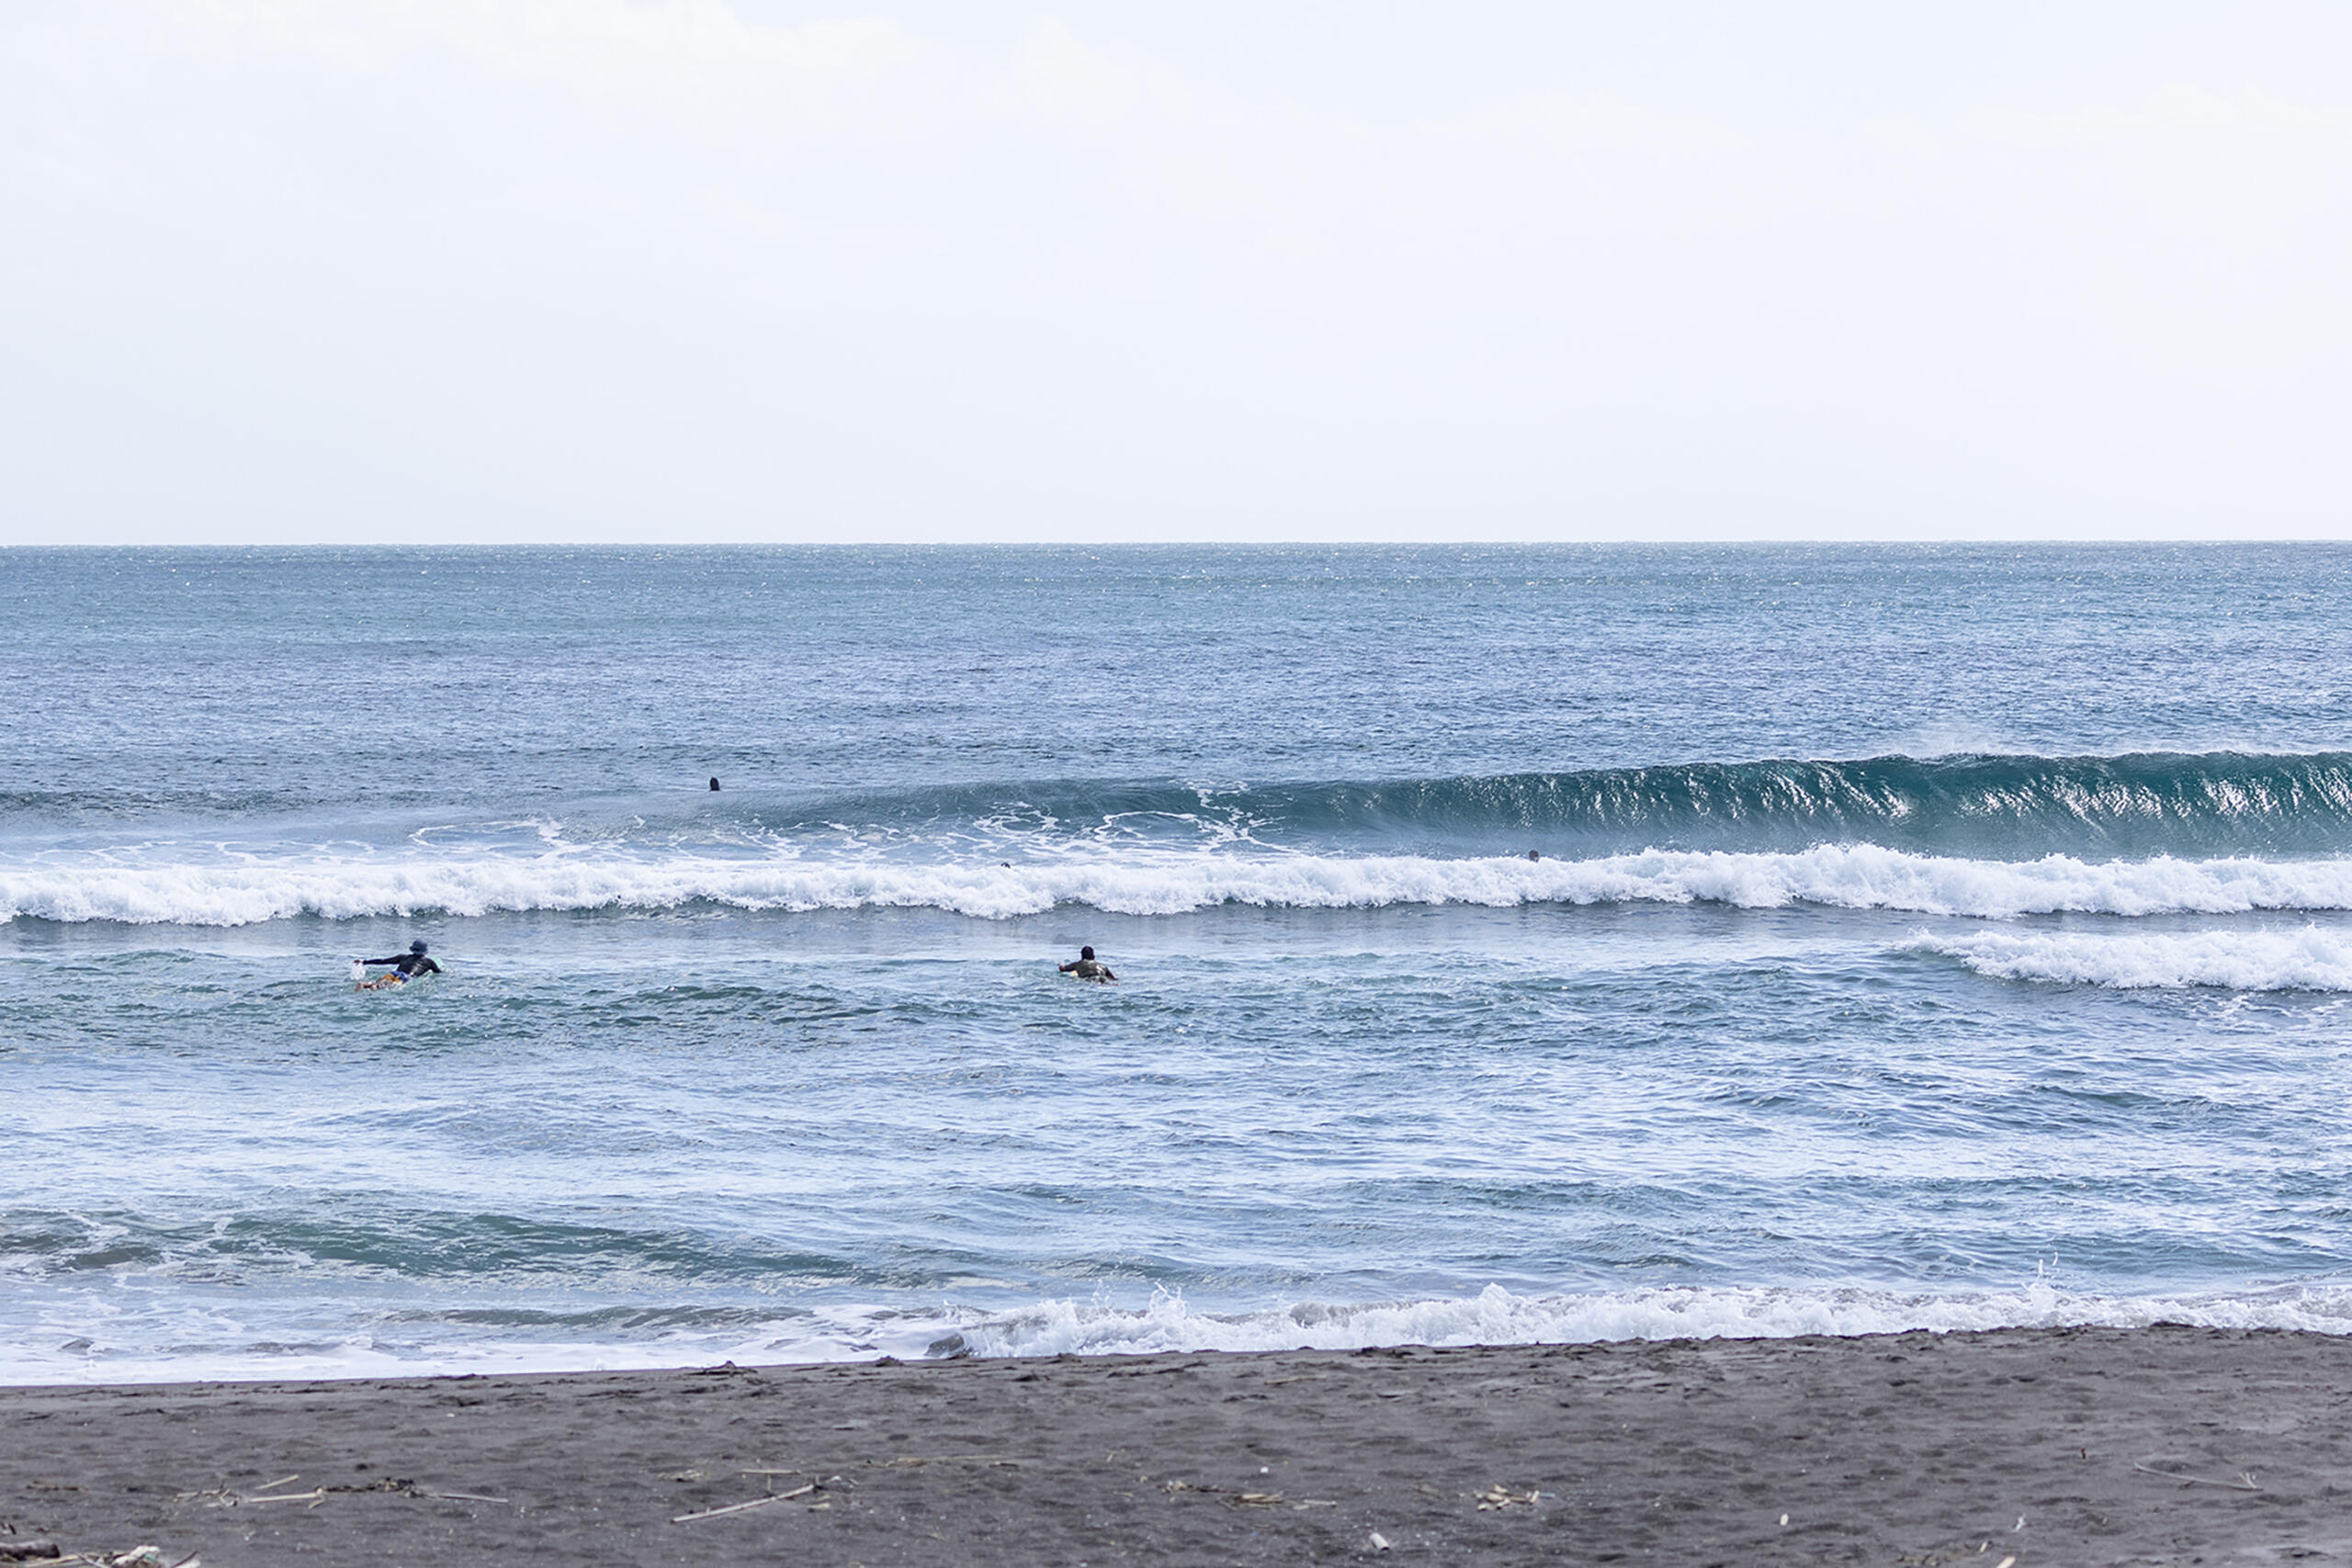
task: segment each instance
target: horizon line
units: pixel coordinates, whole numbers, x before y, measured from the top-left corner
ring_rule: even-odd
[[[2162,546],[2210,548],[2289,545],[2352,546],[2352,534],[2224,537],[2174,536],[1938,536],[1922,538],[1826,536],[1561,539],[1514,537],[1468,538],[1442,537],[1236,539],[1220,537],[1121,539],[737,539],[421,540],[362,544],[338,540],[0,541],[0,552],[137,550],[184,551],[234,549],[472,552],[503,549],[1046,549],[1127,550],[1216,547],[1239,549],[1474,548],[1512,547],[1533,548],[2004,547],[2127,547]]]

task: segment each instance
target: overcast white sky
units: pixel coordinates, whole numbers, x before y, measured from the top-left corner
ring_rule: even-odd
[[[978,0],[0,0],[0,542],[2352,536],[2352,6],[2314,4],[1599,4],[1085,0],[1042,8]]]

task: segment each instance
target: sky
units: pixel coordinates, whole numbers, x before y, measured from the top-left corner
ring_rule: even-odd
[[[0,4],[0,544],[799,541],[2081,539],[2352,536],[2352,7],[2313,4],[1779,4],[1080,0],[1046,8],[976,0],[6,0]]]

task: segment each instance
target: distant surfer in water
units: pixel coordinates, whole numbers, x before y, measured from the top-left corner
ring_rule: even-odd
[[[1082,946],[1079,960],[1057,966],[1060,973],[1082,979],[1106,983],[1116,981],[1118,977],[1108,966],[1099,962],[1091,946]]]
[[[409,952],[385,958],[356,960],[362,966],[391,966],[392,972],[382,976],[360,982],[360,988],[379,988],[404,983],[411,978],[442,972],[437,963],[426,956],[429,944],[422,939],[412,942]]]

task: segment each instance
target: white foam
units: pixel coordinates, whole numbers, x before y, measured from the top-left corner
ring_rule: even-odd
[[[1922,943],[1928,950],[1949,953],[1979,973],[1998,978],[2125,988],[2172,988],[2207,987],[2258,991],[2352,991],[2352,941],[2315,928],[2289,932],[2218,931],[2122,935],[2073,932],[2027,933],[1990,932]]]
[[[1007,1357],[1563,1343],[1839,1336],[2073,1326],[2141,1327],[2162,1322],[2237,1329],[2272,1328],[2352,1336],[2352,1290],[2288,1287],[2258,1293],[2121,1296],[2068,1292],[2040,1279],[2015,1290],[1940,1295],[1848,1288],[1682,1287],[1580,1294],[1520,1295],[1492,1285],[1473,1296],[1360,1305],[1304,1303],[1256,1312],[1206,1313],[1165,1292],[1142,1309],[1058,1300],[990,1315],[949,1306],[928,1314],[891,1308],[833,1309],[761,1325],[608,1339],[410,1338],[393,1344],[367,1332],[299,1348],[266,1345],[123,1348],[60,1338],[62,1327],[28,1335],[18,1324],[0,1347],[0,1384],[279,1380],[662,1369],[713,1365],[811,1364],[930,1354]]]
[[[1762,1338],[2086,1325],[2132,1327],[2166,1322],[2230,1328],[2269,1327],[2352,1335],[2352,1291],[2289,1290],[2256,1296],[2111,1296],[2073,1293],[2039,1280],[2017,1290],[1962,1295],[1923,1295],[1857,1289],[1669,1288],[1590,1294],[1518,1296],[1497,1285],[1466,1298],[1347,1307],[1308,1306],[1237,1314],[1193,1312],[1178,1296],[1163,1295],[1140,1312],[1070,1302],[1048,1303],[964,1327],[960,1348],[981,1356],[1357,1348],[1395,1345],[1451,1346],[1702,1338]]]
[[[2027,863],[1925,856],[1848,844],[1786,853],[1651,852],[1584,860],[1162,853],[1076,856],[1022,865],[787,858],[630,857],[586,849],[537,855],[412,853],[401,858],[341,858],[322,853],[230,861],[163,858],[74,864],[39,862],[0,868],[0,918],[235,926],[306,914],[332,919],[550,909],[667,908],[701,900],[755,910],[921,907],[997,919],[1079,904],[1118,914],[1166,915],[1227,904],[1315,908],[1415,905],[1714,901],[1753,908],[1804,903],[1997,919],[2063,911],[2138,915],[2352,908],[2352,859],[2086,862],[2059,855]]]
[[[939,1337],[976,1314],[919,1315],[888,1308],[837,1309],[723,1329],[670,1330],[631,1338],[503,1337],[416,1331],[412,1325],[348,1333],[336,1339],[289,1344],[251,1331],[243,1344],[234,1325],[197,1317],[158,1342],[156,1323],[110,1325],[100,1312],[40,1331],[11,1324],[0,1342],[0,1385],[340,1379],[663,1369],[715,1365],[806,1364],[869,1359],[881,1353],[919,1359]],[[108,1328],[139,1334],[144,1344],[115,1344]]]

